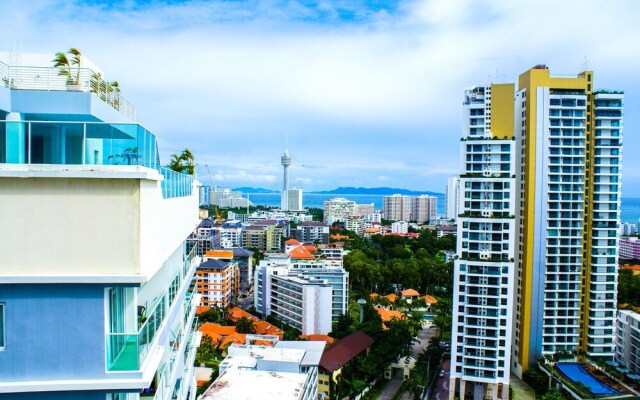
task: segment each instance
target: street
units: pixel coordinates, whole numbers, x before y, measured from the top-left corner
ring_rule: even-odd
[[[450,371],[450,359],[447,358],[443,361],[442,368],[445,372],[445,377],[439,377],[436,383],[431,399],[440,400],[447,400],[449,395]]]
[[[417,359],[422,352],[427,346],[431,337],[435,336],[438,330],[429,322],[425,322],[422,326],[422,330],[415,339],[415,341],[412,346],[411,356],[416,359]],[[378,399],[381,400],[388,400],[393,399],[402,382],[402,376],[399,370],[394,372],[393,378],[388,382],[383,392]],[[412,400],[413,396],[410,392],[404,392],[401,397],[402,400]]]

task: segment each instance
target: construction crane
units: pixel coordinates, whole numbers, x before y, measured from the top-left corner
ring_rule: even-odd
[[[221,214],[219,210],[217,205],[214,205],[214,212],[216,216],[215,224],[218,226],[222,225],[222,221]],[[207,170],[209,181],[209,187],[212,187],[213,180],[211,175],[210,168],[208,164],[204,164]]]

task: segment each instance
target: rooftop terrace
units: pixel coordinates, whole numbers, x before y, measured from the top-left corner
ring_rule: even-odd
[[[89,92],[125,116],[131,121],[136,121],[136,108],[122,96],[119,89],[103,79],[101,73],[89,68],[61,68],[19,65],[10,65],[0,60],[0,85],[13,90],[65,91],[74,92]],[[69,73],[63,73],[68,69]]]

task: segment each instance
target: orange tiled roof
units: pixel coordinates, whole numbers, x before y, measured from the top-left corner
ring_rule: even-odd
[[[210,251],[206,251],[204,258],[222,258],[224,259],[229,258],[233,258],[233,251],[229,250],[208,250]]]
[[[226,336],[222,342],[219,347],[222,349],[226,349],[229,346],[234,343],[243,344],[245,343],[246,335],[247,334],[241,334],[234,331],[234,333],[227,336]]]
[[[284,336],[284,331],[274,325],[273,325],[268,322],[260,320],[254,321],[255,332],[256,334],[265,335],[276,335],[280,337]]]
[[[200,326],[199,331],[203,333],[203,335],[207,335],[213,338],[217,335],[220,336],[226,336],[237,332],[234,326],[223,326],[219,324],[207,322]]]
[[[312,334],[310,335],[301,335],[300,338],[305,340],[314,341],[324,341],[328,343],[328,344],[332,344],[334,343],[336,339],[331,337],[327,335]]]
[[[434,297],[429,295],[425,295],[424,298],[427,304],[431,305],[434,304],[435,304],[439,301]]]
[[[373,227],[369,228],[365,228],[364,230],[364,233],[376,233],[380,231],[380,228],[378,227]]]
[[[406,318],[404,314],[402,312],[394,310],[392,310],[382,307],[379,306],[375,307],[383,322],[384,323],[390,322],[391,320],[396,319],[404,319]]]
[[[394,303],[397,300],[398,296],[392,293],[384,296],[383,297],[387,298],[390,302]]]
[[[412,289],[406,289],[401,292],[401,293],[403,297],[418,297],[420,296],[418,292],[416,290]]]
[[[228,314],[229,320],[230,320],[235,323],[236,322],[240,319],[244,317],[250,320],[258,320],[258,318],[251,314],[245,311],[238,307],[233,307],[228,310]]]
[[[197,380],[197,386],[200,387],[204,386],[210,381],[206,380]]]
[[[290,253],[291,255],[291,259],[299,259],[314,260],[315,258],[314,256],[301,246],[299,246],[291,251]]]
[[[380,297],[380,295],[376,293],[371,293],[370,295],[370,299],[376,299]]]
[[[621,268],[625,270],[640,271],[640,265],[634,265],[624,264]]]
[[[315,246],[311,245],[303,245],[304,249],[311,253],[315,253],[319,251],[318,250]]]
[[[204,312],[211,310],[211,307],[209,306],[197,306],[196,309],[196,315],[198,315]]]
[[[285,245],[300,245],[301,243],[295,239],[293,238],[290,239],[284,242]]]

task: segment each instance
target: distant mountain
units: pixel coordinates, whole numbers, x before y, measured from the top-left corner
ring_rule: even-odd
[[[435,196],[440,195],[441,196],[445,194],[428,191],[414,191],[406,189],[383,187],[373,188],[351,187],[340,187],[336,189],[328,191],[318,191],[310,192],[308,193],[323,194],[333,194],[337,195],[344,194],[378,195],[390,195],[395,194],[410,195],[414,196],[424,194]]]
[[[234,191],[238,191],[244,193],[281,193],[279,192],[281,191],[262,188],[246,187],[237,187],[239,188],[235,188],[231,189]]]

